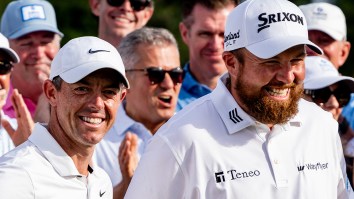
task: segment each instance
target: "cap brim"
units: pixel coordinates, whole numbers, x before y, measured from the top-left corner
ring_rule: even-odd
[[[10,49],[11,48],[0,47],[0,49],[6,52],[10,57],[14,63],[18,63],[20,60],[17,54],[14,50]]]
[[[346,81],[346,83],[353,93],[354,91],[354,78],[346,76],[324,76],[322,77],[321,77],[309,80],[304,82],[304,88],[307,89],[320,89],[331,85],[338,82],[342,81]]]
[[[26,27],[24,27],[14,33],[9,35],[8,38],[11,39],[15,39],[32,32],[41,31],[47,31],[51,32],[56,33],[61,37],[65,36],[64,35],[64,34],[60,32],[57,28],[51,26],[47,26],[42,24],[38,25],[33,25],[35,24],[31,25]]]
[[[65,82],[70,83],[75,83],[82,79],[93,72],[100,69],[107,68],[115,70],[121,77],[124,81],[124,85],[128,88],[130,87],[127,78],[123,75],[121,71],[118,71],[116,66],[112,66],[108,63],[104,62],[99,62],[95,61],[97,62],[90,62],[83,64],[71,69],[64,72],[59,75]]]
[[[273,57],[292,47],[303,44],[304,45],[306,45],[312,50],[319,54],[323,54],[322,49],[307,39],[303,37],[291,36],[293,37],[276,37],[272,38],[246,46],[246,49],[250,51],[251,53],[260,58],[265,59]]]

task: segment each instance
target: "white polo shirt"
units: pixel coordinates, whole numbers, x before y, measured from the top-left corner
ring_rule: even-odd
[[[80,174],[76,168],[72,160],[49,133],[45,127],[38,123],[36,123],[32,134],[27,141],[0,158],[0,198],[17,199],[55,199],[81,199],[86,198],[93,199],[112,198],[112,185],[108,176],[101,168],[88,168],[89,174],[87,177]]]
[[[321,199],[348,198],[346,188],[352,193],[347,181],[343,177],[344,160],[338,133],[338,125],[331,115],[312,103],[303,100],[299,101],[299,113],[285,125],[276,125],[270,130],[267,126],[256,121],[241,109],[229,92],[223,82],[219,81],[217,87],[212,93],[197,100],[180,111],[163,126],[150,140],[139,163],[127,192],[125,199],[150,198],[159,199],[231,199],[235,198],[244,199]],[[221,78],[225,82],[226,74]]]
[[[124,106],[121,105],[118,110],[115,122],[112,127],[107,133],[101,141],[96,145],[95,152],[93,158],[97,165],[106,171],[110,178],[114,187],[122,180],[119,162],[118,163],[119,148],[126,135],[127,131],[131,131],[131,132],[136,134],[138,138],[138,160],[140,158],[145,146],[145,142],[153,136],[148,129],[146,129],[144,125],[140,123],[135,121],[127,115],[125,111]]]

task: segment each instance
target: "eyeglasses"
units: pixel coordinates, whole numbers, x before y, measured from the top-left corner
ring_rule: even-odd
[[[147,75],[149,79],[151,84],[158,84],[162,82],[165,78],[165,73],[168,73],[170,76],[174,84],[181,83],[182,83],[183,77],[183,70],[181,67],[177,67],[171,70],[164,70],[160,67],[147,67],[149,68],[139,69],[132,69],[126,70],[126,72],[141,71],[145,72]]]
[[[11,72],[13,66],[11,62],[5,61],[0,61],[0,75],[4,75],[9,73],[10,72]]]
[[[139,11],[143,10],[147,7],[151,5],[151,0],[129,0],[131,6],[134,11]],[[121,6],[125,1],[126,0],[107,0],[107,2],[110,6],[117,7]]]
[[[344,87],[344,88],[339,87],[333,91],[331,91],[329,87],[326,87],[321,89],[311,90],[305,89],[304,92],[304,94],[309,95],[316,104],[326,103],[329,99],[331,95],[334,95],[336,98],[339,104],[339,107],[343,107],[343,106],[347,105],[350,100],[351,94],[350,90]]]

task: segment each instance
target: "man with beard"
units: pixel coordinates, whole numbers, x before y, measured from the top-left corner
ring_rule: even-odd
[[[337,131],[339,126],[330,113],[326,112],[314,104],[301,99],[305,74],[304,60],[306,56],[306,46],[318,53],[322,53],[319,47],[308,40],[306,21],[299,8],[287,0],[248,0],[237,6],[229,15],[226,22],[223,59],[229,72],[222,76],[213,92],[195,101],[191,105],[184,108],[159,129],[147,146],[132,179],[125,198],[129,199],[145,197],[175,199],[179,198],[194,199],[234,198],[251,199],[257,198],[274,199],[325,198],[348,198],[353,189],[347,184],[342,149]]]

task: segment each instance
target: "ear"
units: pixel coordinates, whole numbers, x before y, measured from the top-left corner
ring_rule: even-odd
[[[43,91],[46,97],[51,105],[51,106],[55,107],[56,106],[58,102],[56,101],[58,101],[57,96],[58,91],[56,89],[54,85],[51,81],[47,79],[47,80],[44,81],[43,86]]]
[[[346,41],[343,41],[342,48],[340,52],[340,57],[338,61],[339,66],[342,66],[345,62],[348,56],[349,56],[349,51],[350,53],[351,46],[350,42]]]
[[[188,38],[189,31],[185,24],[182,22],[179,23],[179,28],[182,39],[184,42],[184,43],[188,45],[189,41],[189,36]]]
[[[91,11],[95,16],[99,16],[100,1],[103,1],[101,0],[89,0],[89,5],[91,9]]]
[[[235,57],[231,52],[225,51],[224,53],[223,51],[222,57],[226,66],[228,71],[233,74],[234,72],[232,71],[238,70],[238,61]]]
[[[153,14],[154,10],[154,8],[152,7],[147,7],[144,11],[144,18],[143,16],[144,25],[148,24],[147,23],[151,18]]]
[[[120,100],[123,101],[126,96],[127,92],[128,89],[123,89],[121,92]]]

